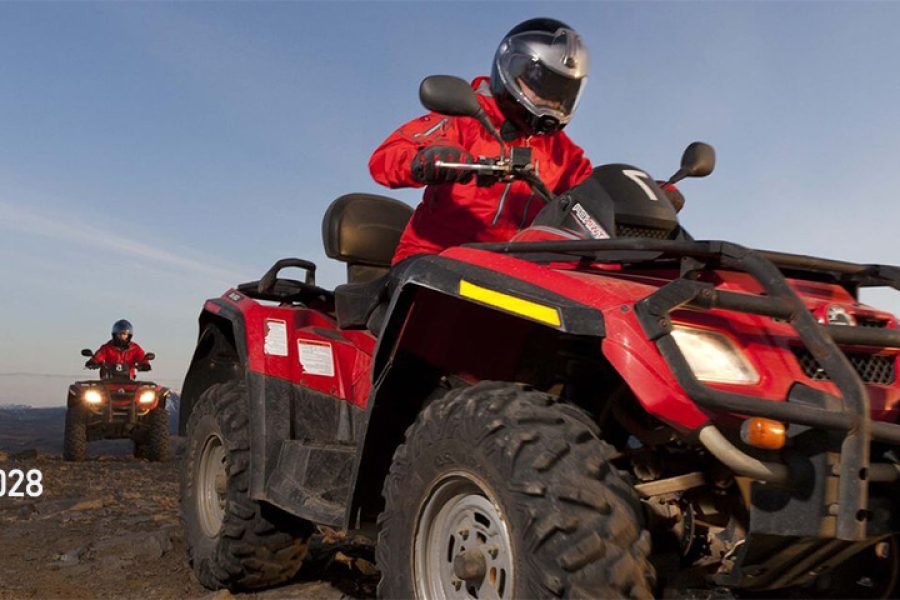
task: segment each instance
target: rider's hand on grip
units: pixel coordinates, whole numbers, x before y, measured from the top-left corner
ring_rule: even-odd
[[[138,371],[150,371],[152,366],[148,363],[137,364],[136,369]]]
[[[473,176],[473,172],[440,167],[436,165],[436,161],[471,164],[475,162],[473,158],[465,149],[453,146],[428,146],[418,151],[412,161],[412,173],[415,180],[423,184],[462,183],[468,182]]]
[[[96,362],[92,359],[89,359],[85,364],[84,366],[89,369],[96,369],[100,368],[100,364]]]

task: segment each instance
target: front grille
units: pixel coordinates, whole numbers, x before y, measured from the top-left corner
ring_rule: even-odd
[[[873,384],[892,385],[895,381],[895,371],[896,357],[861,353],[847,353],[847,357],[853,367],[860,376],[864,383]],[[817,361],[808,350],[799,348],[791,348],[805,375],[811,379],[818,381],[831,380]]]
[[[657,239],[669,239],[670,231],[663,229],[617,224],[616,229],[616,236],[619,238],[634,238]]]
[[[888,320],[869,317],[861,317],[857,316],[856,319],[857,325],[860,327],[875,328],[886,328],[888,324]]]

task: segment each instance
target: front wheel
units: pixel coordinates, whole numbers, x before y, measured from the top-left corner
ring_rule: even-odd
[[[65,422],[63,457],[65,461],[84,461],[86,456],[87,436],[87,429],[86,416],[80,405],[72,404],[67,407]]]
[[[210,589],[227,588],[234,590],[256,589],[288,581],[298,570],[305,556],[312,527],[308,522],[294,518],[274,508],[255,501],[249,496],[250,442],[249,410],[246,387],[243,382],[232,381],[211,386],[198,399],[187,425],[187,447],[182,471],[181,492],[181,509],[189,560],[200,583]]]
[[[380,517],[376,557],[382,573],[378,596],[442,600],[449,598],[545,598],[550,597],[651,598],[655,574],[648,560],[650,546],[638,498],[607,461],[613,449],[598,438],[592,420],[578,408],[557,403],[552,396],[514,384],[487,382],[451,391],[427,407],[406,433],[406,442],[398,448],[384,486],[385,508]]]
[[[168,460],[169,450],[169,428],[168,415],[164,403],[152,411],[147,415],[148,423],[148,429],[144,449],[144,457],[153,462],[163,462]]]

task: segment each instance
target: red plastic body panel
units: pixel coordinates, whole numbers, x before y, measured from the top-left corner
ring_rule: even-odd
[[[637,276],[614,266],[575,267],[576,262],[541,265],[506,255],[457,246],[442,253],[444,257],[486,268],[535,285],[602,312],[606,331],[601,349],[649,413],[682,432],[695,430],[712,418],[720,418],[701,409],[684,394],[653,342],[648,340],[634,313],[634,304],[678,276],[672,272],[643,272]],[[371,370],[375,339],[366,331],[341,331],[332,317],[307,308],[265,305],[232,290],[222,297],[239,309],[245,319],[248,366],[252,371],[283,379],[365,407],[372,388]],[[761,377],[755,385],[714,385],[718,388],[783,402],[791,386],[798,382],[837,395],[837,388],[828,381],[815,381],[805,376],[790,348],[799,342],[790,325],[761,316],[715,310],[707,311],[681,310],[673,313],[673,322],[724,332],[742,350]],[[860,304],[840,286],[807,281],[789,281],[815,315],[823,317],[830,306],[838,305],[859,318],[879,320],[888,328],[898,327],[895,316]],[[874,419],[900,422],[900,380],[890,385],[868,385]],[[759,294],[760,286],[746,274],[718,271],[706,276],[718,289]],[[899,362],[898,351],[879,351]],[[220,308],[210,301],[205,308],[217,314]],[[266,341],[267,335],[278,337],[283,329],[284,339]]]
[[[222,297],[237,307],[244,317],[248,366],[251,371],[282,379],[347,401],[365,408],[371,388],[371,359],[375,343],[374,337],[366,331],[343,331],[338,329],[336,321],[329,316],[304,307],[286,307],[264,304],[229,289]],[[208,301],[207,308],[217,305]],[[267,347],[267,334],[271,336]],[[300,361],[305,358],[306,366]]]

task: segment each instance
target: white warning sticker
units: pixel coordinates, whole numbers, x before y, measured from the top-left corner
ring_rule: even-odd
[[[269,355],[280,356],[288,356],[287,326],[286,322],[282,320],[272,319],[265,319],[265,329],[264,352]]]
[[[302,340],[298,339],[298,348],[299,360],[304,372],[308,374],[332,377],[335,375],[334,368],[333,351],[331,343],[309,340]]]

